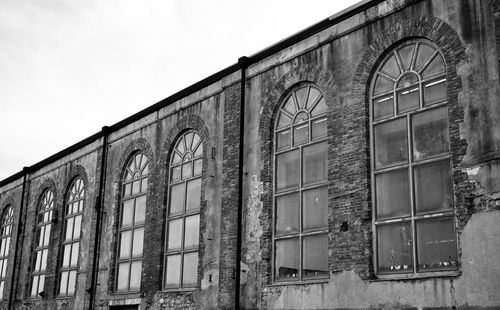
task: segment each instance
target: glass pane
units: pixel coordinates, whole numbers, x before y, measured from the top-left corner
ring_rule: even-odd
[[[277,179],[276,186],[278,191],[280,190],[297,187],[299,184],[300,167],[299,156],[299,150],[295,150],[293,151],[277,155],[276,157],[277,173]]]
[[[303,167],[304,171],[303,176],[303,185],[305,185],[321,181],[327,180],[327,174],[328,170],[327,161],[327,142],[320,143],[304,147],[303,152]]]
[[[44,246],[48,246],[50,242],[50,236],[51,228],[51,224],[47,224],[49,225],[45,225],[44,240],[43,244]]]
[[[442,154],[445,154],[449,152],[448,129],[448,109],[445,107],[415,114],[412,119],[413,145],[413,152],[414,160],[419,160]]]
[[[322,119],[313,120],[312,123],[312,139],[314,140],[323,137],[325,137],[327,134],[326,118],[322,118]]]
[[[309,236],[303,238],[303,270],[302,270],[304,279],[316,278],[321,277],[327,277],[329,273],[328,264],[328,234],[323,234],[321,235]]]
[[[294,127],[294,145],[299,145],[305,143],[307,143],[309,140],[309,126],[308,124],[305,124],[301,125]]]
[[[413,51],[415,45],[413,44],[402,48],[399,50],[399,54],[405,70],[409,70],[410,68]]]
[[[70,262],[71,248],[71,244],[68,244],[64,246],[63,255],[63,262],[62,266],[65,267],[69,267]]]
[[[68,286],[67,295],[72,296],[74,295],[76,282],[76,271],[74,270],[72,271],[70,271],[69,276]]]
[[[201,200],[201,182],[202,182],[201,178],[197,178],[199,179],[192,180],[188,182],[187,183],[187,194],[186,211],[199,209],[200,208]]]
[[[276,241],[275,252],[276,250],[275,263],[275,280],[298,280],[299,262],[299,238],[294,238],[290,239]]]
[[[135,257],[142,256],[143,250],[144,230],[145,229],[141,227],[134,230],[133,242],[132,249],[132,256]]]
[[[126,227],[132,225],[133,220],[134,204],[134,199],[130,199],[123,202],[123,206],[122,219],[121,227]]]
[[[77,242],[72,244],[72,252],[71,257],[70,266],[74,267],[77,266],[78,262],[79,250],[79,242]]]
[[[327,112],[327,105],[325,101],[324,97],[319,100],[319,101],[316,105],[311,112],[311,116],[314,117]]]
[[[437,54],[434,58],[424,70],[422,73],[423,78],[426,78],[436,74],[443,73],[445,72],[445,68],[443,59],[440,54]]]
[[[417,71],[421,70],[423,65],[427,62],[432,55],[434,53],[435,49],[425,44],[419,44],[416,61],[415,64],[415,70]]]
[[[172,171],[171,181],[176,181],[181,179],[181,166],[175,166],[177,167],[173,167],[171,171]]]
[[[277,128],[281,128],[290,125],[292,120],[286,113],[281,112],[279,115],[279,119]]]
[[[398,82],[398,88],[405,88],[415,84],[418,83],[419,79],[417,75],[413,73],[406,73]]]
[[[29,296],[35,297],[39,297],[37,296],[38,290],[38,276],[33,276],[32,282],[32,286],[31,295]]]
[[[373,105],[374,120],[379,120],[388,117],[393,116],[394,103],[393,98],[395,98],[392,95],[379,98],[373,100]]]
[[[420,272],[439,270],[453,270],[457,269],[457,257],[456,236],[453,219],[454,218],[449,217],[443,218],[418,221],[416,226],[417,230],[418,268]]]
[[[75,222],[73,233],[73,240],[79,239],[80,238],[81,228],[82,215],[78,215],[73,219],[75,219],[74,224]]]
[[[420,99],[419,98],[419,87],[415,87],[413,88],[407,89],[402,91],[398,91],[397,98],[397,105],[398,113],[401,113],[413,110],[418,108]]]
[[[202,161],[204,160],[200,159],[199,159],[194,161],[194,170],[193,174],[196,176],[201,174],[202,172]]]
[[[184,154],[185,150],[185,146],[183,137],[181,137],[178,142],[176,148],[178,150],[180,154]]]
[[[127,197],[131,195],[131,183],[129,183],[125,185],[124,193],[124,197]]]
[[[295,119],[294,124],[296,124],[304,122],[308,120],[309,119],[307,113],[303,112],[299,112],[296,116]]]
[[[321,94],[319,90],[314,87],[310,87],[310,89],[307,103],[306,108],[308,110],[311,108]]]
[[[128,290],[129,278],[129,264],[128,262],[126,263],[120,263],[118,266],[118,271],[117,290],[120,291],[126,291]]]
[[[63,240],[70,240],[72,239],[73,231],[73,226],[74,218],[72,217],[70,218],[68,218],[66,222],[66,228],[65,239]]]
[[[399,67],[396,60],[394,55],[390,57],[384,65],[382,69],[383,72],[390,76],[394,78],[396,78],[399,76],[400,72]]]
[[[41,251],[42,256],[41,261],[41,266],[40,270],[43,271],[47,270],[46,269],[47,260],[48,256],[48,249],[45,249]]]
[[[202,156],[203,154],[203,143],[200,143],[194,152],[193,156],[195,157]]]
[[[406,118],[401,118],[374,126],[375,154],[375,164],[376,168],[380,168],[396,164],[406,163],[408,160],[407,137],[407,129]]]
[[[170,208],[170,213],[168,214],[174,214],[185,211],[184,210],[184,206],[185,188],[185,183],[175,185],[171,187]]]
[[[132,194],[134,195],[140,193],[140,181],[138,180],[136,181],[134,181],[132,187]]]
[[[315,229],[328,228],[328,219],[327,188],[325,187],[315,189],[306,191],[303,192],[303,229],[306,231]]]
[[[120,233],[120,247],[119,258],[126,258],[130,257],[131,251],[131,244],[132,232],[130,229],[129,231],[125,231]]]
[[[192,132],[190,132],[185,135],[186,143],[188,151],[189,150],[193,149],[192,148],[192,144],[193,138],[194,133]]]
[[[182,160],[182,159],[178,153],[176,152],[174,152],[174,155],[172,160],[172,164],[176,164],[181,162]]]
[[[376,175],[375,177],[376,195],[376,201],[377,219],[385,219],[410,215],[410,191],[408,169],[405,168]]]
[[[194,152],[196,147],[197,147],[200,140],[200,138],[198,134],[194,132],[193,135],[194,133],[192,145],[192,149]],[[201,145],[201,149],[202,151],[202,147]],[[197,156],[196,153],[195,156]]]
[[[417,213],[424,213],[451,209],[453,205],[453,195],[451,189],[451,179],[450,162],[448,160],[438,162],[415,167],[414,170],[415,185],[416,207]]]
[[[198,259],[198,252],[194,252],[192,253],[188,253],[184,254],[184,260],[183,279],[182,284],[183,282],[183,287],[191,287],[196,286],[197,282]]]
[[[182,178],[184,179],[188,178],[192,176],[192,163],[190,162],[187,163],[182,165]]]
[[[183,225],[182,219],[175,219],[177,220],[173,220],[169,221],[168,239],[168,243],[167,248],[169,251],[181,249],[182,235],[183,229],[182,225]]]
[[[389,80],[385,78],[380,75],[378,75],[376,79],[373,95],[375,95],[383,93],[388,91],[393,90],[394,86],[394,81]]]
[[[295,115],[296,109],[295,104],[293,98],[293,96],[290,96],[287,101],[283,107],[284,110],[286,111],[291,115]]]
[[[398,224],[383,225],[377,226],[378,262],[378,271],[382,273],[390,273],[413,272],[412,245],[412,235],[410,223],[396,223]]]
[[[307,100],[308,91],[309,87],[302,87],[295,92],[299,107],[301,109],[305,107]]]
[[[141,193],[145,193],[147,192],[147,188],[148,178],[144,178],[143,180],[142,178],[141,185]]]
[[[138,291],[140,288],[141,277],[142,261],[140,260],[138,261],[134,261],[131,263],[130,284],[130,290],[133,291]]]
[[[280,132],[277,133],[277,151],[282,150],[290,147],[290,129],[287,129],[287,130]]]
[[[146,196],[147,195],[143,195],[136,198],[136,202],[134,220],[134,224],[143,223],[145,219]]]
[[[447,99],[446,79],[441,79],[439,80],[428,83],[427,82],[424,86],[424,106],[428,106],[433,104]]]
[[[282,196],[276,198],[276,235],[294,233],[299,232],[299,198],[298,193],[293,193],[293,194]]]
[[[59,294],[65,296],[67,292],[68,278],[68,274],[70,273],[66,271],[61,273],[60,288]]]
[[[185,218],[185,227],[184,248],[197,247],[199,243],[199,214],[192,216],[190,216]]]
[[[166,259],[166,268],[165,287],[168,288],[172,288],[179,287],[180,285],[180,279],[181,259],[181,255],[169,255]]]

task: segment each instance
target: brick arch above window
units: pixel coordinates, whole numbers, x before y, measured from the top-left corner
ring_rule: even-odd
[[[65,181],[63,190],[65,191],[61,194],[63,194],[64,202],[65,203],[67,198],[66,194],[70,188],[73,182],[76,178],[81,178],[83,182],[84,187],[87,189],[88,185],[88,176],[84,167],[83,166],[78,164],[72,167]]]
[[[149,174],[155,173],[155,159],[153,149],[151,145],[147,139],[143,138],[139,138],[129,143],[123,152],[118,162],[115,167],[115,176],[114,183],[117,185],[123,181],[125,170],[124,168],[132,156],[137,152],[141,152],[147,156],[149,164]]]

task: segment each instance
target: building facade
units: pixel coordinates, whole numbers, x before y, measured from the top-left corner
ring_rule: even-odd
[[[0,182],[0,308],[5,309],[393,309],[500,309],[500,5],[495,0],[366,0],[314,25],[187,88],[142,111]]]

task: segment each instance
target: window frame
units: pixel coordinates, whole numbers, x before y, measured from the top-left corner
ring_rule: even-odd
[[[459,274],[458,240],[456,226],[456,215],[455,200],[453,190],[453,168],[450,133],[450,119],[448,87],[449,81],[445,58],[439,47],[429,40],[421,39],[411,39],[390,48],[375,69],[370,81],[369,97],[370,165],[372,214],[373,250],[374,274],[379,279],[407,279],[451,276],[455,276]],[[418,271],[418,264],[417,223],[420,221],[451,218],[455,237],[454,241],[456,250],[456,266],[455,270]],[[414,173],[415,167],[441,163],[448,162],[450,168],[448,181],[450,185],[451,205],[449,210],[428,211],[417,214],[416,206],[415,179]],[[412,265],[411,272],[389,273],[380,272],[378,259],[379,242],[377,226],[396,224],[398,223],[409,223],[412,234],[411,245]],[[415,137],[412,126],[413,118],[417,115],[432,111],[436,111],[440,109],[446,109],[448,151],[444,153],[434,154],[424,159],[415,159],[413,151]],[[379,220],[377,218],[376,175],[399,170],[407,170],[408,176],[410,214],[405,216],[397,216]],[[403,163],[390,164],[377,169],[375,155],[376,151],[375,126],[399,119],[405,119],[406,133],[407,161]],[[392,89],[375,94],[375,85],[379,74],[386,75],[382,70],[384,66],[394,55],[400,72],[394,83]],[[417,87],[418,84],[419,98],[419,107],[398,113],[398,93]],[[384,116],[375,121],[374,100],[389,96],[393,99],[392,116]],[[425,105],[425,88],[444,81],[446,97]],[[428,45],[435,49],[433,53],[423,64],[419,71],[414,68],[417,58],[419,45]],[[422,74],[438,55],[443,59],[444,72],[433,74],[424,78]],[[411,45],[415,46],[410,60],[410,68],[406,70],[398,51]],[[398,86],[401,80],[410,73],[418,76],[418,82],[409,86]]]
[[[200,233],[201,219],[201,212],[203,192],[203,168],[205,160],[204,151],[204,140],[195,129],[190,129],[183,132],[176,140],[170,157],[168,169],[169,170],[167,191],[168,195],[165,225],[165,234],[163,258],[162,291],[173,291],[196,290],[199,286],[200,281],[198,271],[199,267],[201,239]],[[184,285],[183,280],[184,266],[184,256],[191,253],[197,253],[196,276],[196,283],[193,285]],[[186,249],[184,245],[186,233],[186,218],[198,215],[198,244]],[[167,287],[167,272],[168,256],[173,256],[180,255],[179,276],[178,286]],[[200,180],[200,204],[198,209],[187,210],[188,183],[196,180]],[[180,249],[168,250],[169,229],[171,222],[180,219],[182,223],[182,230],[180,236]],[[183,203],[183,210],[170,216],[171,204],[172,188],[180,184],[184,184]],[[188,162],[191,166],[190,177],[183,178],[183,167]],[[173,170],[178,167],[180,168],[180,178],[173,180]],[[198,174],[195,174],[195,161],[201,161],[201,169]],[[186,143],[186,136],[193,134],[189,148]],[[183,142],[183,152],[177,150],[178,146],[180,142]],[[180,157],[180,161],[175,163],[174,162],[176,155]],[[193,143],[196,136],[199,141]],[[185,159],[189,154],[190,158],[186,160]],[[200,150],[201,154],[195,155]]]
[[[326,192],[326,211],[328,214],[328,132],[316,139],[313,138],[313,122],[318,121],[325,122],[325,130],[327,130],[328,116],[328,107],[325,96],[317,86],[311,83],[300,83],[289,90],[287,94],[280,103],[280,107],[276,115],[272,131],[273,142],[272,157],[273,170],[272,175],[273,192],[272,197],[272,227],[271,225],[272,236],[271,240],[272,246],[272,272],[271,281],[273,285],[281,285],[324,282],[330,278],[330,264],[328,263],[328,275],[311,278],[304,278],[304,260],[303,256],[304,242],[304,238],[315,236],[319,236],[326,235],[328,244],[329,225],[328,220],[325,228],[319,228],[307,230],[303,229],[304,208],[303,197],[303,193],[312,190],[324,188]],[[298,274],[296,279],[278,279],[276,276],[276,255],[277,248],[276,243],[283,240],[298,240]],[[277,199],[295,193],[298,195],[298,232],[286,234],[277,234]],[[309,147],[326,143],[326,176],[324,180],[314,182],[304,185],[304,177],[305,173],[304,164],[304,150]],[[295,187],[282,188],[278,193],[278,171],[277,160],[279,155],[298,151],[298,159],[300,166],[298,174],[299,184]],[[307,142],[294,143],[295,129],[306,124],[308,125]],[[278,135],[289,130],[289,147],[278,149]],[[300,106],[298,102],[297,91],[307,87],[306,103]],[[313,116],[311,112],[319,105],[323,99],[326,106],[326,110],[318,115]],[[289,125],[279,127],[280,119],[283,112],[289,117],[291,116],[291,121]],[[284,109],[291,97],[296,110],[294,115]],[[308,108],[309,97],[313,88],[320,94],[313,101],[312,105]],[[300,120],[296,123],[303,115],[308,115],[307,121]],[[329,257],[328,253],[329,245],[327,245],[326,253],[328,262]]]
[[[4,245],[4,240],[8,238],[9,240],[3,251],[2,252],[0,246],[0,283],[4,282],[0,285],[0,301],[4,299],[3,294],[5,290],[7,279],[8,264],[10,257],[10,248],[12,240],[12,232],[14,224],[14,210],[11,204],[7,204],[4,208],[0,224],[0,245]],[[9,231],[4,234],[5,228]]]

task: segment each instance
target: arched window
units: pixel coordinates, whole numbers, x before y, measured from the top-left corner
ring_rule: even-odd
[[[60,270],[60,275],[59,296],[73,296],[75,292],[78,261],[82,219],[83,213],[85,194],[84,184],[82,178],[78,178],[73,181],[67,194],[64,217],[63,247],[62,256],[62,264]]]
[[[3,294],[5,286],[6,277],[10,246],[12,229],[13,225],[13,209],[11,206],[7,206],[5,210],[1,219],[0,230],[0,300],[3,299]]]
[[[178,140],[173,151],[170,162],[169,206],[168,204],[165,263],[164,289],[176,288],[195,287],[197,282],[199,240],[199,231],[202,175],[203,159],[203,145],[199,135],[192,130],[183,134]]]
[[[118,292],[140,291],[144,232],[146,198],[149,169],[148,158],[141,153],[136,153],[131,158],[127,164],[122,185],[122,198],[119,228],[119,241],[117,265],[116,290]]]
[[[37,225],[36,227],[34,257],[35,257],[32,275],[32,284],[30,298],[39,298],[39,293],[44,290],[45,275],[49,248],[54,207],[54,195],[52,191],[46,190],[43,194],[38,207]]]
[[[274,251],[274,281],[298,281],[328,277],[328,210],[327,187],[328,183],[327,162],[328,147],[327,142],[327,105],[323,96],[317,88],[311,85],[301,85],[291,91],[285,99],[276,119],[274,134],[275,138],[274,142],[275,152],[273,243]]]
[[[410,273],[455,270],[457,265],[456,233],[455,233],[450,146],[449,142],[446,69],[443,57],[433,44],[420,40],[412,40],[405,43],[396,48],[387,55],[377,70],[372,80],[371,95],[372,177],[374,213],[374,228],[376,243],[376,268],[378,274]]]

